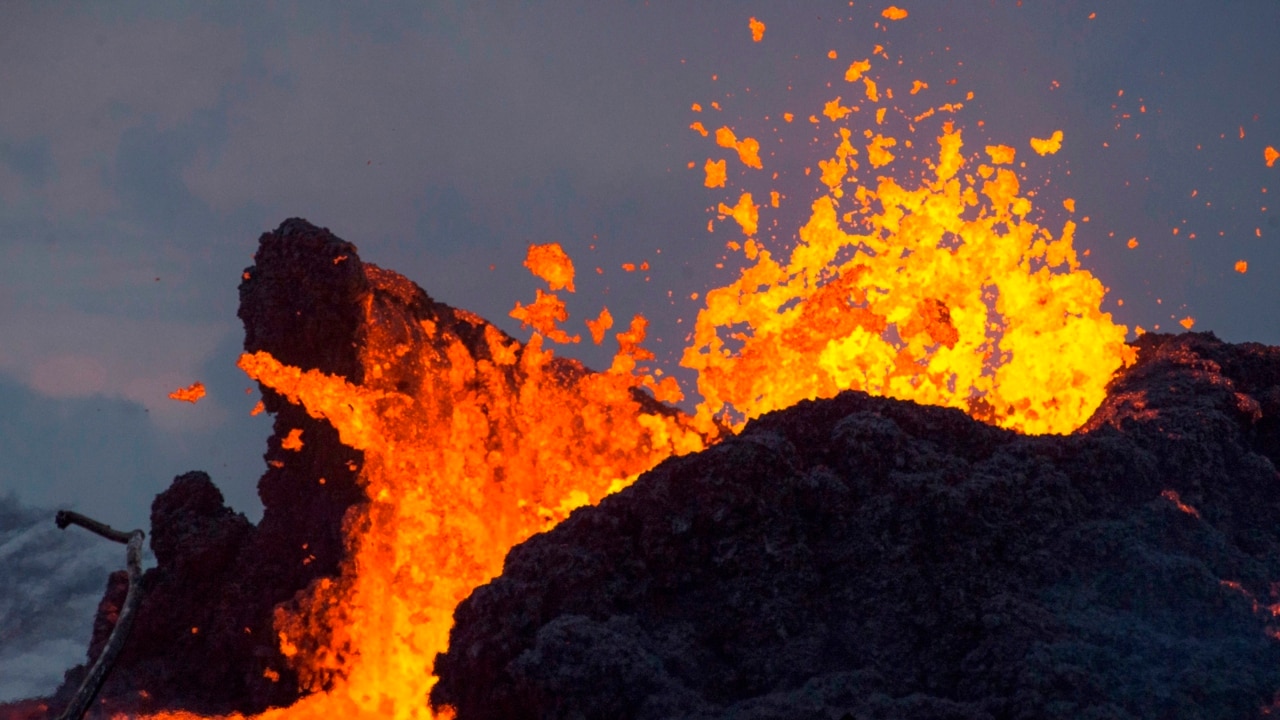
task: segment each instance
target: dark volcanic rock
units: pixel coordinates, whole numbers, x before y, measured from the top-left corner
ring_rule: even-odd
[[[222,495],[204,472],[192,472],[179,477],[153,502],[151,543],[158,565],[145,573],[142,583],[143,596],[132,628],[103,697],[103,711],[182,706],[205,712],[224,711],[231,704],[217,701],[228,689],[246,692],[244,664],[252,657],[256,642],[243,628],[249,620],[243,606],[245,588],[231,581],[241,568],[236,566],[250,539],[253,527],[244,516],[225,507]],[[95,623],[89,654],[92,659],[100,655],[123,603],[128,582],[124,570],[112,574]],[[83,667],[70,671],[60,699],[78,687],[87,669]],[[127,685],[133,692],[121,697],[121,685]],[[208,658],[228,658],[232,662],[209,662]]]
[[[347,552],[345,526],[368,501],[358,480],[364,454],[340,443],[336,429],[260,383],[265,409],[275,416],[264,459],[268,466],[258,485],[265,512],[256,528],[224,506],[221,494],[202,472],[183,475],[153,503],[150,540],[159,565],[144,574],[145,598],[128,639],[92,713],[99,717],[174,708],[203,713],[255,712],[294,702],[305,690],[277,646],[274,619],[278,608],[296,608],[297,599],[315,580],[338,576]],[[403,276],[361,261],[355,246],[296,217],[260,237],[254,265],[243,272],[240,293],[246,352],[266,351],[280,361],[305,370],[318,370],[370,389],[427,397],[451,363],[489,359],[488,332],[516,349],[523,346],[475,315],[437,302]],[[125,597],[124,571],[111,575],[95,623],[90,662],[100,653]],[[63,686],[46,705],[55,713],[65,706],[88,670],[86,665],[69,670]],[[549,373],[558,378],[580,378],[590,372],[573,360],[553,358]],[[440,348],[456,339],[468,357],[446,357]],[[285,448],[283,440],[301,429],[302,448]],[[644,396],[643,405],[654,411],[673,412]]]
[[[264,458],[268,466],[258,485],[265,513],[256,527],[224,507],[221,494],[202,472],[181,476],[153,504],[150,541],[159,564],[144,575],[146,595],[131,634],[101,694],[98,712],[139,712],[172,707],[206,713],[255,712],[299,698],[299,682],[275,644],[274,611],[319,578],[336,576],[347,553],[342,525],[349,509],[367,502],[357,480],[363,454],[341,444],[333,427],[263,386],[263,406],[276,417]],[[296,217],[260,237],[254,265],[244,271],[240,291],[246,352],[267,351],[283,362],[365,383],[365,367],[387,359],[369,356],[369,345],[428,319],[467,340],[481,336],[487,322],[437,303],[400,275],[360,262],[355,246]],[[122,571],[111,578],[97,617],[90,659],[95,659],[113,626],[126,589]],[[50,706],[59,709],[78,686],[88,667],[73,668]],[[302,430],[303,446],[295,451],[281,445],[292,430]],[[380,386],[404,380],[401,365],[377,381]]]
[[[455,705],[459,720],[539,718],[1062,718],[1256,718],[1280,688],[1280,644],[1270,606],[1280,602],[1280,348],[1223,344],[1209,334],[1141,337],[1139,362],[1115,380],[1108,399],[1082,431],[1065,437],[1028,437],[982,425],[955,411],[849,393],[768,415],[707,452],[666,461],[627,489],[512,550],[501,575],[458,606],[449,652],[438,657],[433,703]]]
[[[276,606],[288,601],[317,578],[336,575],[346,553],[341,524],[349,508],[365,501],[356,479],[362,454],[341,444],[334,429],[264,387],[263,404],[275,417],[273,433],[267,442],[267,470],[258,483],[264,514],[257,527],[224,507],[222,495],[203,472],[181,475],[152,505],[150,542],[159,565],[145,573],[143,584],[146,593],[128,640],[101,692],[98,713],[139,712],[174,707],[204,713],[255,712],[299,698],[297,679],[276,646],[273,616]],[[245,326],[247,352],[265,350],[288,363],[360,381],[362,374],[359,356],[365,301],[374,292],[354,246],[300,219],[290,219],[260,238],[254,265],[242,274],[240,316]],[[95,659],[113,626],[125,593],[124,571],[111,577],[97,617],[89,657]],[[66,703],[88,670],[86,665],[71,670],[51,705],[56,709]],[[301,450],[286,450],[280,443],[293,429],[301,429],[306,440]]]

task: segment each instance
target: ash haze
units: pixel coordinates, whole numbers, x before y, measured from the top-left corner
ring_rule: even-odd
[[[891,59],[873,67],[903,91],[912,78],[926,81],[937,98],[974,91],[958,121],[971,152],[986,142],[1017,146],[1048,218],[1074,197],[1085,264],[1111,289],[1106,308],[1124,325],[1180,331],[1183,317],[1229,341],[1280,342],[1280,166],[1266,167],[1263,148],[1280,146],[1280,9],[1276,0],[1218,2],[897,2],[910,16],[892,24],[879,16],[885,4],[733,2],[699,3],[381,3],[356,11],[344,3],[0,3],[0,480],[0,496],[12,495],[5,519],[33,517],[28,508],[73,507],[122,528],[146,527],[150,501],[175,475],[197,468],[211,473],[232,506],[256,520],[261,511],[255,493],[270,418],[248,416],[258,396],[234,364],[241,343],[236,287],[261,234],[298,215],[358,245],[364,259],[404,273],[437,299],[479,313],[521,338],[529,336],[506,313],[539,285],[521,265],[528,242],[560,242],[578,265],[577,294],[568,298],[573,333],[605,303],[621,324],[637,311],[650,318],[651,346],[673,372],[697,306],[688,296],[728,282],[733,268],[717,269],[729,226],[707,234],[707,208],[731,197],[703,187],[702,162],[724,152],[687,128],[695,119],[762,139],[765,165],[785,168],[776,188],[797,202],[776,233],[783,246],[820,183],[798,171],[830,155],[826,146],[768,144],[782,111],[804,119],[841,91],[843,67],[881,43]],[[559,350],[596,367],[608,366],[613,347],[584,345]],[[195,406],[166,399],[168,392],[200,379],[210,393]],[[1026,142],[1062,129],[1063,151],[1038,159]],[[57,675],[0,686],[10,695],[53,687]],[[751,42],[750,17],[767,25],[762,42]],[[84,647],[89,615],[74,642],[39,647]],[[648,261],[649,277],[620,266]]]

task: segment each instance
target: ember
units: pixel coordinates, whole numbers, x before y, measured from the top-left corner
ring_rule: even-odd
[[[177,389],[169,393],[168,398],[179,401],[195,404],[206,395],[206,389],[202,382],[195,382],[184,388]]]

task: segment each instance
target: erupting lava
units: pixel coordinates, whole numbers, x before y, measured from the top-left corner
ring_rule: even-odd
[[[251,376],[337,427],[342,442],[365,453],[361,477],[371,505],[347,520],[351,557],[340,579],[313,585],[299,613],[278,612],[281,646],[311,690],[320,691],[287,711],[289,716],[350,717],[365,713],[382,717],[422,717],[436,653],[446,650],[454,607],[475,588],[498,574],[508,549],[535,533],[551,528],[575,509],[620,489],[663,458],[704,448],[705,440],[681,417],[633,390],[646,382],[632,373],[642,352],[643,323],[619,335],[621,349],[613,371],[593,374],[542,349],[543,333],[553,337],[564,307],[552,294],[539,292],[537,302],[514,312],[540,329],[524,347],[483,323],[485,357],[475,358],[456,333],[427,322],[419,329],[437,355],[423,359],[426,392],[410,395],[348,383],[345,379],[283,365],[265,352],[242,356],[240,366]],[[534,246],[528,265],[554,288],[572,289],[573,267],[558,247]],[[389,368],[408,352],[409,344],[369,344],[361,363],[367,368]]]
[[[1076,224],[1068,220],[1057,238],[1027,218],[1032,206],[1012,169],[1013,147],[987,146],[988,162],[967,173],[960,132],[950,121],[943,124],[937,162],[931,164],[932,177],[907,190],[893,176],[877,176],[874,189],[860,183],[849,197],[843,190],[859,167],[849,128],[838,128],[836,156],[819,163],[828,192],[817,199],[788,261],[780,262],[754,238],[758,221],[750,193],[743,193],[737,208],[719,207],[742,224],[747,240],[729,244],[753,262],[731,285],[709,292],[682,364],[697,370],[701,420],[730,407],[748,419],[807,399],[832,396],[845,389],[964,409],[979,419],[1027,433],[1067,433],[1082,425],[1102,401],[1109,378],[1133,357],[1124,341],[1126,330],[1099,309],[1105,291],[1101,283],[1079,265],[1072,243]],[[885,150],[896,142],[868,131],[867,158],[877,170],[895,161]]]
[[[874,131],[892,110],[913,126],[960,106],[942,104],[914,117],[888,105],[893,91],[869,75],[878,51],[849,67],[844,94],[863,93],[876,112],[831,101],[810,121],[834,138],[833,155],[819,163],[822,190],[788,255],[757,238],[761,209],[748,191],[718,212],[737,221],[746,237],[728,244],[750,263],[731,284],[708,293],[681,364],[696,370],[702,401],[692,419],[643,396],[643,387],[665,402],[681,398],[674,379],[644,368],[644,318],[615,334],[621,348],[609,372],[591,373],[555,357],[544,341],[578,342],[559,326],[568,318],[557,291],[573,291],[573,265],[558,245],[533,246],[525,264],[550,287],[511,314],[535,330],[524,346],[484,323],[482,356],[474,357],[455,333],[426,322],[410,331],[429,340],[437,354],[418,360],[427,394],[411,396],[378,384],[379,371],[402,361],[408,344],[369,344],[361,361],[373,379],[362,385],[282,364],[264,352],[241,357],[247,374],[336,427],[343,442],[366,453],[360,476],[371,503],[346,521],[350,557],[340,578],[313,585],[298,611],[277,610],[280,644],[314,695],[269,717],[425,717],[435,655],[446,648],[454,607],[475,588],[498,574],[509,548],[623,486],[668,456],[696,451],[751,418],[808,398],[830,397],[846,389],[964,409],[983,421],[1029,433],[1066,433],[1080,426],[1102,401],[1112,372],[1133,360],[1125,329],[1099,310],[1105,289],[1077,260],[1070,220],[1057,236],[1028,219],[1033,203],[1021,191],[1011,147],[988,146],[985,159],[963,156],[960,128],[941,121],[935,157],[914,184],[894,175],[897,152],[913,145]],[[706,187],[725,187],[725,162],[761,169],[760,143],[723,126],[712,134],[694,124],[725,156],[706,163]],[[606,309],[587,325],[597,343],[614,321]],[[1040,154],[1056,151],[1063,134],[1030,142]],[[765,26],[752,18],[752,34],[760,42]],[[918,82],[898,94],[916,96],[926,85]]]

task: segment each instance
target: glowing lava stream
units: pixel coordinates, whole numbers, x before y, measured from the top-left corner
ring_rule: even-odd
[[[702,401],[692,419],[639,402],[631,390],[643,386],[665,401],[680,397],[673,380],[644,371],[644,318],[617,334],[621,350],[609,372],[566,378],[555,370],[543,340],[577,341],[558,326],[568,318],[556,291],[573,289],[573,264],[558,246],[534,246],[525,264],[550,286],[528,306],[518,304],[513,316],[536,329],[528,345],[509,344],[497,330],[485,330],[485,357],[473,358],[457,337],[427,326],[438,356],[427,359],[435,395],[416,398],[282,365],[265,353],[243,356],[240,365],[249,375],[335,425],[343,442],[366,452],[361,478],[371,503],[347,528],[351,555],[340,578],[313,585],[300,613],[276,612],[282,648],[316,694],[263,717],[431,717],[426,701],[436,653],[445,651],[454,607],[477,586],[498,575],[508,548],[621,487],[668,456],[695,451],[753,416],[848,389],[961,409],[986,422],[1028,433],[1070,433],[1099,406],[1112,373],[1133,360],[1124,329],[1099,309],[1106,289],[1080,266],[1072,243],[1076,225],[1068,220],[1057,237],[1027,218],[1033,207],[1013,170],[1014,148],[988,145],[985,160],[963,157],[961,133],[950,121],[941,124],[936,158],[913,188],[892,178],[896,140],[865,129],[861,153],[848,124],[868,114],[842,106],[838,97],[824,107],[836,144],[833,156],[819,164],[823,188],[788,257],[779,260],[756,236],[760,209],[749,192],[718,210],[741,225],[746,238],[727,244],[751,262],[733,283],[708,293],[681,364],[696,370]],[[707,161],[707,187],[724,186],[726,161],[760,168],[759,143],[725,127],[714,135],[726,158]],[[844,77],[873,104],[893,94],[867,76],[870,60],[853,63]],[[366,349],[366,368],[397,360],[408,347]],[[587,325],[598,342],[613,321],[606,311]],[[960,107],[943,104],[911,119],[909,125]],[[861,183],[854,174],[865,164],[885,174]],[[1032,142],[1038,153],[1053,152],[1063,139]],[[881,105],[874,113],[877,126],[890,108]]]

